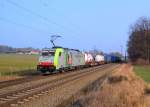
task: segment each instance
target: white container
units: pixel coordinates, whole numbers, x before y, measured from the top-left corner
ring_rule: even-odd
[[[94,58],[93,58],[92,54],[88,53],[84,53],[85,57],[85,61],[86,63],[90,63],[93,62]]]
[[[104,56],[99,54],[97,56],[96,54],[95,61],[95,62],[99,63],[103,63],[104,61]]]

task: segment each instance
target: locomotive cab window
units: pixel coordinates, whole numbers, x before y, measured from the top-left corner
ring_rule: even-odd
[[[42,56],[54,56],[55,52],[42,52]]]
[[[42,52],[41,55],[44,56],[48,56],[48,52]]]
[[[61,52],[60,51],[59,56],[61,56]]]
[[[49,56],[54,56],[55,54],[55,52],[49,52]]]

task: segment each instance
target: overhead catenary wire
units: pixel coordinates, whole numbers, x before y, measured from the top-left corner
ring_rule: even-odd
[[[13,25],[21,26],[27,28],[31,30],[33,30],[37,32],[49,33],[45,31],[31,26],[24,24],[13,21],[7,18],[0,17],[0,21],[4,21],[8,23],[15,24]]]
[[[61,13],[61,11],[59,11],[54,8],[50,7],[48,3],[42,0],[38,0],[42,2],[41,3],[44,7],[48,8],[49,7],[54,11]],[[76,28],[80,29],[81,28],[74,23],[71,22],[73,21],[69,20],[68,16],[67,19],[67,20],[69,24],[73,24],[72,25],[76,30]],[[61,16],[62,16],[62,15],[61,14]]]
[[[69,15],[65,16],[65,15],[60,13],[64,12],[62,11],[63,10],[59,8],[55,8],[55,7],[50,5],[50,1],[48,0],[38,0],[41,2],[41,6],[45,8],[46,9],[50,9],[55,13],[62,14],[61,15],[61,17],[62,17],[68,20],[67,21],[66,23],[67,23],[72,27],[73,27],[74,30],[79,31],[75,34],[77,34],[76,38],[80,40],[80,36],[77,36],[82,34],[80,33],[81,34],[78,33],[81,29],[84,30],[86,29],[82,27],[83,26],[78,26],[78,24],[77,23],[73,23],[75,22],[70,20],[71,16],[70,18]],[[91,35],[91,32],[87,30],[86,30],[86,34]],[[87,37],[87,35],[83,35],[86,37]]]
[[[64,30],[68,29],[67,30],[72,32],[72,30],[71,29],[64,26],[55,22],[44,16],[40,15],[40,14],[33,11],[15,2],[11,0],[6,0],[7,2],[15,6],[16,7],[21,9],[31,14],[32,15],[33,15],[45,21],[50,24],[52,24],[62,29],[66,29]],[[75,33],[79,35],[78,32],[73,32]]]

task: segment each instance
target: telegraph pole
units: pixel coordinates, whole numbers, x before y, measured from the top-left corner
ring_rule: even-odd
[[[149,35],[150,37],[149,32],[148,30],[147,32],[147,36],[146,34],[147,38],[147,49],[148,53],[147,51],[148,57],[148,64],[150,64],[150,40]]]
[[[124,58],[126,64],[127,62],[127,50],[125,50],[125,60]]]
[[[121,49],[121,53],[123,57],[123,47],[124,46],[120,45]]]

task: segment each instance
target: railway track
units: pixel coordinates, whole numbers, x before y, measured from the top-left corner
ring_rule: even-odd
[[[0,89],[7,87],[8,87],[19,84],[27,82],[41,80],[47,78],[49,78],[53,76],[61,75],[65,75],[67,73],[72,73],[70,72],[65,72],[57,74],[59,73],[57,72],[55,73],[44,75],[39,75],[28,77],[18,79],[14,80],[11,80],[0,82]],[[78,70],[73,70],[76,71]],[[86,67],[85,69],[87,69]],[[35,72],[37,72],[36,70]]]
[[[98,66],[96,67],[85,69],[63,75],[58,78],[54,79],[49,79],[49,81],[46,77],[45,82],[43,78],[42,81],[38,81],[38,82],[35,81],[27,85],[25,84],[14,85],[14,88],[13,86],[9,87],[11,88],[7,87],[0,89],[0,107],[4,107],[17,106],[19,104],[24,103],[24,102],[29,100],[33,98],[34,97],[38,97],[43,94],[47,93],[48,91],[57,87],[61,85],[63,85],[71,81],[73,81],[81,78],[91,74],[94,72],[103,71],[103,70],[112,66],[114,66],[110,64],[108,65]],[[21,87],[21,85],[24,85],[24,87]],[[116,67],[115,65],[114,69]]]
[[[11,80],[0,82],[0,89],[6,87],[19,84],[26,82],[32,81],[36,80],[35,81],[39,79],[43,79],[47,77],[39,76],[38,75],[35,77],[36,76],[32,77],[26,77],[13,80]],[[48,77],[49,77],[49,76],[48,75]]]
[[[0,82],[0,89],[3,88],[15,85],[27,82],[41,80],[41,79],[50,78],[51,76],[55,76],[58,75],[58,74],[58,73],[52,73],[53,74],[39,75],[26,77],[13,80],[11,80]],[[64,73],[59,73],[59,76],[60,75],[63,75],[67,72],[62,72]],[[36,70],[35,72],[37,72]],[[70,73],[70,72],[69,71],[69,73]]]

